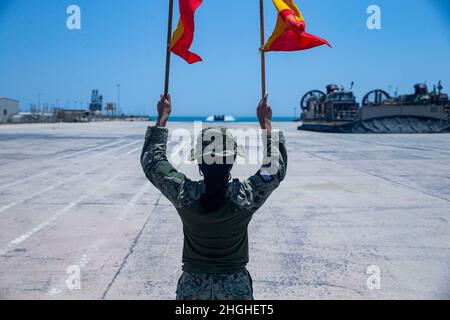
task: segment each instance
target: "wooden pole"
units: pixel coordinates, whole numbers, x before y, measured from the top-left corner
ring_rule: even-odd
[[[168,25],[167,39],[166,58],[165,79],[164,96],[167,96],[169,92],[170,75],[170,71],[171,53],[170,47],[172,36],[173,13],[173,0],[169,0],[169,4]]]
[[[265,59],[265,53],[263,49],[265,44],[264,15],[264,0],[260,0],[260,35],[261,47],[260,51],[261,57],[261,81],[262,93],[262,97],[263,99],[266,93],[266,80]]]

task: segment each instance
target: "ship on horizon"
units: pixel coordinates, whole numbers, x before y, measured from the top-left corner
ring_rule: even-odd
[[[235,122],[236,120],[237,119],[233,116],[229,115],[212,115],[208,117],[207,116],[206,122]]]

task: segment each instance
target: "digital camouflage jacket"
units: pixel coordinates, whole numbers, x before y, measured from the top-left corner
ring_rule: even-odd
[[[247,228],[254,214],[264,203],[285,178],[288,160],[283,132],[274,133],[270,136],[265,136],[264,164],[257,173],[244,181],[234,180],[229,183],[224,204],[220,209],[214,212],[206,212],[202,207],[200,200],[205,191],[204,181],[192,181],[174,167],[168,160],[166,155],[168,138],[168,128],[149,127],[147,131],[141,158],[141,162],[145,175],[149,180],[175,207],[183,223],[184,240],[183,259],[183,271],[193,273],[220,274],[244,272],[249,259],[248,236]]]

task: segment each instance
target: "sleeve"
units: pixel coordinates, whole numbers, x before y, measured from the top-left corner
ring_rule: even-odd
[[[166,153],[167,152],[168,130],[167,128],[154,127],[149,127],[147,131],[141,157],[141,164],[144,172],[149,181],[177,208],[188,206],[190,198],[189,191],[193,189],[191,185],[192,183],[185,175],[181,173],[168,161]]]
[[[253,176],[241,183],[240,189],[238,195],[238,200],[239,204],[254,213],[264,204],[275,189],[277,189],[286,176],[288,159],[285,143],[284,134],[280,131],[274,131],[271,135],[263,134],[264,155],[263,164],[259,171]]]

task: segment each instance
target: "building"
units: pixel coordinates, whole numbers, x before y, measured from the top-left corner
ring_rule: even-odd
[[[90,112],[85,110],[75,110],[61,109],[58,108],[54,109],[54,119],[58,122],[86,122],[90,121]]]
[[[19,101],[7,98],[0,98],[0,123],[5,123],[10,121],[14,115],[18,114],[19,112]]]
[[[91,101],[90,106],[89,104],[89,109],[91,112],[101,114],[103,105],[103,96],[99,94],[99,91],[94,89],[92,92]]]
[[[105,108],[107,117],[108,116],[115,117],[113,116],[117,115],[117,105],[114,103],[106,103],[106,107]]]

